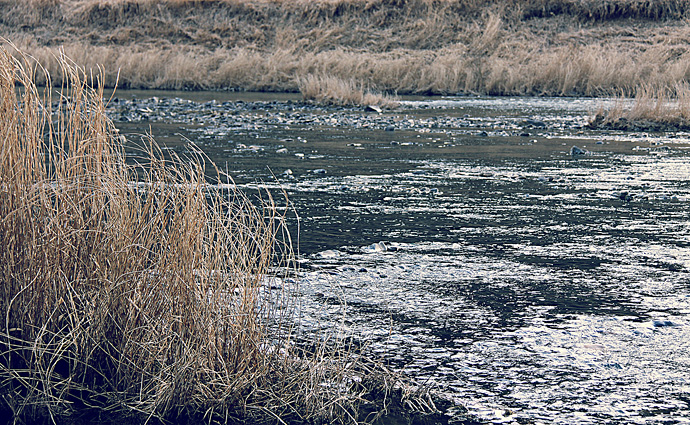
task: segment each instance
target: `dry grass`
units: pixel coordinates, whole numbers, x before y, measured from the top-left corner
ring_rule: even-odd
[[[275,269],[288,270],[292,257],[290,236],[270,194],[264,193],[258,204],[227,181],[208,184],[209,176],[223,176],[200,152],[189,158],[164,158],[151,140],[137,155],[125,151],[121,138],[105,115],[100,75],[88,76],[63,56],[56,59],[62,73],[62,88],[55,103],[33,83],[38,69],[0,50],[0,277],[0,414],[12,414],[16,423],[81,417],[134,418],[135,422],[167,420],[218,423],[257,421],[353,422],[367,390],[352,377],[361,376],[388,392],[393,386],[373,377],[382,370],[369,367],[353,352],[314,341],[310,350],[299,349],[292,339],[294,289],[274,274]],[[86,80],[96,81],[95,90]]]
[[[591,96],[612,95],[622,92],[634,92],[636,87],[654,82],[658,86],[672,87],[690,77],[690,53],[676,54],[673,46],[661,45],[649,48],[636,58],[607,45],[554,48],[548,51],[520,51],[509,47],[498,49],[490,57],[472,58],[463,47],[452,47],[433,52],[425,51],[399,51],[377,54],[341,50],[328,52],[296,54],[287,50],[264,53],[246,49],[220,50],[210,53],[191,48],[174,51],[155,48],[137,51],[122,47],[103,47],[89,48],[82,44],[66,45],[64,51],[88,69],[96,69],[98,65],[119,69],[120,73],[108,73],[104,77],[107,86],[113,86],[119,80],[120,86],[130,88],[183,89],[214,89],[227,88],[266,91],[301,91],[308,76],[325,81],[353,81],[352,88],[369,87],[372,92],[386,92],[436,94],[481,93],[500,95],[580,95]],[[57,49],[25,46],[59,78],[59,65],[52,59]]]
[[[307,100],[313,100],[319,103],[327,104],[351,106],[375,106],[388,109],[392,109],[398,106],[397,102],[393,97],[375,93],[365,89],[359,85],[353,80],[343,80],[333,76],[319,77],[312,75],[308,75],[300,80],[299,89],[303,96]]]
[[[648,86],[643,86],[638,89],[632,103],[621,100],[608,110],[600,109],[591,120],[590,126],[621,129],[673,130],[690,128],[690,87],[686,83],[676,85],[672,90]]]
[[[438,94],[477,93],[504,95],[613,95],[647,85],[670,88],[690,77],[690,62],[686,47],[690,37],[686,22],[689,6],[682,0],[641,1],[637,0],[488,0],[321,0],[315,1],[247,0],[109,0],[0,2],[0,29],[5,36],[47,65],[59,84],[60,66],[52,59],[61,47],[79,64],[89,69],[100,65],[112,71],[103,76],[107,87],[114,85],[119,71],[121,87],[172,89],[231,89],[299,92],[307,79],[350,82],[355,92],[363,87],[375,93]]]

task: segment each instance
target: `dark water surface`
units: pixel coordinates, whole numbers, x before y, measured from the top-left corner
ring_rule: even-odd
[[[368,349],[419,381],[437,388],[457,403],[458,421],[466,415],[484,423],[690,423],[690,163],[688,134],[653,134],[592,131],[584,127],[589,115],[608,100],[523,98],[406,99],[401,110],[381,113],[357,109],[319,108],[301,103],[298,97],[288,95],[122,92],[110,110],[122,131],[130,138],[150,125],[154,136],[170,149],[184,153],[192,140],[247,189],[258,185],[285,189],[300,218],[301,314],[305,329],[334,328],[368,341]],[[574,158],[569,151],[574,144],[590,152]]]

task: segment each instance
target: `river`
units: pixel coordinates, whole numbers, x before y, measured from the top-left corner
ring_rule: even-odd
[[[400,110],[378,112],[370,109],[313,106],[290,94],[135,92],[122,91],[110,106],[110,114],[130,140],[148,128],[166,148],[184,154],[192,141],[248,191],[257,186],[285,190],[299,217],[300,316],[304,329],[335,329],[366,342],[366,349],[421,384],[430,385],[456,404],[449,412],[455,423],[523,424],[690,423],[690,155],[690,133],[632,133],[587,129],[587,119],[600,107],[611,107],[616,99],[580,99],[459,97],[449,98],[404,98]],[[573,145],[586,153],[572,155]]]

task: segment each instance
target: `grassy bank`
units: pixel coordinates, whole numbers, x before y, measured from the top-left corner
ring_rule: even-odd
[[[53,422],[62,423],[156,423],[160,421],[211,423],[286,422],[354,422],[364,407],[371,415],[386,407],[369,396],[390,391],[396,379],[336,343],[328,346],[315,337],[308,348],[294,343],[292,308],[296,289],[274,274],[277,269],[290,271],[292,251],[283,216],[268,193],[256,201],[221,179],[210,185],[208,175],[223,176],[200,152],[190,158],[164,158],[151,139],[135,154],[125,150],[122,139],[105,115],[102,86],[87,85],[87,74],[64,57],[56,58],[64,85],[55,100],[35,86],[34,77],[44,74],[0,49],[0,287],[0,416],[22,423]]]
[[[79,64],[91,69],[100,64],[112,72],[106,73],[104,82],[109,86],[115,85],[118,69],[120,87],[178,89],[223,89],[299,91],[307,78],[332,86],[353,84],[378,93],[414,93],[437,94],[478,93],[504,95],[608,95],[634,92],[639,86],[672,87],[690,76],[690,55],[686,47],[690,36],[685,21],[690,9],[686,1],[592,0],[335,0],[300,1],[262,0],[124,0],[96,1],[35,0],[24,2],[0,1],[0,28],[5,36],[44,63],[59,77],[59,65],[51,58],[60,47]],[[328,87],[315,92],[329,92]]]

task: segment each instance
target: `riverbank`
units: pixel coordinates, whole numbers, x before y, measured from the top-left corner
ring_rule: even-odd
[[[90,0],[76,2],[36,0],[22,3],[3,1],[0,10],[0,29],[7,39],[48,66],[56,85],[61,83],[58,63],[53,57],[61,49],[78,64],[90,69],[105,68],[104,84],[127,88],[241,90],[308,92],[310,97],[338,102],[342,95],[328,96],[334,88],[350,87],[366,93],[411,94],[457,94],[589,96],[632,94],[642,85],[668,88],[689,77],[687,43],[690,35],[684,22],[689,6],[677,0],[650,2],[615,0],[603,2],[566,0],[494,0],[486,3],[467,0],[378,0],[365,2],[356,0],[301,2],[253,0],[159,1],[135,0],[102,2]]]

